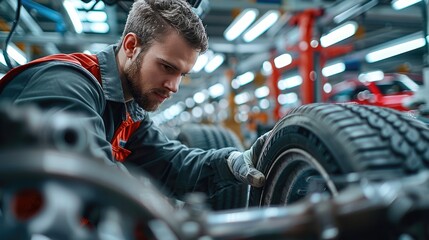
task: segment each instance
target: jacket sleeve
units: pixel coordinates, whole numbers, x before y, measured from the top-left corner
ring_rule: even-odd
[[[34,66],[25,70],[15,77],[3,90],[0,95],[0,100],[10,102],[14,105],[34,105],[51,114],[65,112],[73,116],[73,121],[77,121],[83,126],[88,127],[88,131],[89,135],[102,150],[98,152],[105,161],[109,162],[112,157],[110,143],[106,141],[103,121],[101,117],[105,106],[104,96],[101,87],[91,75],[73,64],[56,62],[49,62]]]
[[[157,184],[160,185],[167,195],[172,195],[180,199],[185,193],[194,192],[203,192],[207,194],[209,198],[213,196],[220,190],[239,183],[232,174],[227,166],[226,159],[230,152],[236,150],[235,148],[229,148],[206,150],[193,148],[189,148],[177,141],[168,139],[146,114],[139,127],[128,140],[125,148],[132,152],[125,161],[125,165],[130,166],[149,175],[154,179],[158,180]]]

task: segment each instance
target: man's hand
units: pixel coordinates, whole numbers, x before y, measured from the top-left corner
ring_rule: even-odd
[[[237,179],[244,183],[249,184],[254,187],[262,187],[265,182],[265,176],[259,171],[255,167],[263,146],[271,131],[259,137],[251,147],[251,148],[243,152],[233,151],[229,156],[227,160],[228,166],[231,171],[236,178]]]

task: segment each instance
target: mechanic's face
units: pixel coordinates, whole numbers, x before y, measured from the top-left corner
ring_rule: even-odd
[[[152,46],[145,52],[139,52],[130,65],[124,72],[128,87],[134,99],[141,107],[147,111],[155,111],[159,106],[163,102],[173,94],[177,92],[179,87],[180,82],[183,76],[191,70],[198,56],[199,52],[191,47],[183,38],[174,31],[172,31],[165,37],[163,42],[154,42]]]

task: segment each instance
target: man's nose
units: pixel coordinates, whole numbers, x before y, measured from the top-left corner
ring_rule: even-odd
[[[178,91],[179,87],[182,77],[182,76],[178,75],[180,76],[173,76],[168,79],[164,82],[164,87],[168,89],[171,92],[176,93]]]

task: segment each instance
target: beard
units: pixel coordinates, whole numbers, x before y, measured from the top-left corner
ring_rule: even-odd
[[[165,91],[158,89],[146,89],[144,85],[144,81],[140,74],[140,69],[142,65],[143,59],[143,55],[138,54],[136,60],[132,62],[128,69],[126,69],[124,73],[125,77],[126,83],[131,94],[138,105],[146,111],[151,112],[157,110],[159,106],[162,102],[159,102],[156,98],[150,97],[158,92],[165,95]]]

